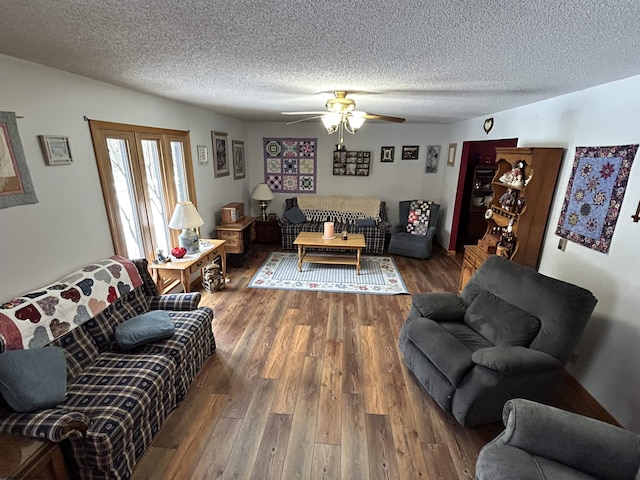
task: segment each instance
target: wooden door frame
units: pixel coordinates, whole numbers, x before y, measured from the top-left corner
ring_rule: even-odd
[[[464,141],[461,154],[461,158],[453,216],[449,244],[447,251],[448,255],[455,255],[459,227],[460,223],[461,211],[463,206],[464,188],[470,165],[473,160],[470,157],[470,152],[475,144],[495,143],[494,147],[516,147],[518,143],[518,138],[477,141]]]

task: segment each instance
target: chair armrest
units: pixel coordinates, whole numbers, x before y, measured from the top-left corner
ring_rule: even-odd
[[[391,230],[391,225],[389,222],[382,220],[376,223],[376,227],[380,230],[384,232],[390,232]]]
[[[81,412],[71,411],[60,409],[47,409],[29,413],[13,413],[0,420],[0,431],[15,434],[47,440],[54,442],[60,442],[72,436],[83,436],[92,422],[90,418]]]
[[[162,310],[185,311],[193,310],[197,309],[202,295],[198,292],[190,292],[192,293],[171,294],[159,295],[155,296],[150,299],[150,310]]]
[[[493,442],[500,445],[507,445],[524,450],[534,455],[547,458],[598,478],[605,478],[613,480],[634,478],[640,466],[639,436],[634,433],[606,423],[553,407],[522,399],[514,399],[507,402],[503,410],[503,421],[506,428]]]
[[[543,352],[520,346],[495,346],[477,350],[472,354],[471,358],[474,363],[505,375],[516,375],[521,373],[552,369],[563,368],[561,362],[552,356]]]
[[[291,222],[283,216],[278,220],[278,224],[280,227],[284,227],[292,224],[292,222]]]
[[[428,318],[437,322],[461,320],[463,319],[466,308],[460,297],[452,293],[444,292],[433,292],[429,293],[417,293],[412,295],[412,302],[409,317],[421,317]]]

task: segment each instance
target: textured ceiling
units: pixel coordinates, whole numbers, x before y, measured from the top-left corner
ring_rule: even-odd
[[[135,90],[148,92],[247,120],[286,121],[280,111],[322,110],[331,90],[351,90],[359,108],[372,113],[406,117],[408,121],[446,123],[487,114],[623,78],[640,74],[640,2],[636,0],[493,0],[471,1],[439,0],[372,0],[332,1],[310,0],[121,0],[0,0],[0,52]]]

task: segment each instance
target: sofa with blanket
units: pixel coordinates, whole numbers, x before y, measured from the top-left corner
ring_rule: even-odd
[[[323,232],[325,221],[333,221],[336,234],[346,230],[350,233],[360,233],[364,234],[366,244],[365,253],[376,254],[383,254],[385,249],[385,241],[391,229],[387,216],[385,202],[375,198],[363,197],[303,195],[286,199],[285,212],[279,222],[282,235],[282,249],[295,249],[293,243],[300,232]]]
[[[5,402],[0,408],[0,431],[34,437],[61,443],[68,470],[81,479],[128,479],[135,465],[157,434],[170,412],[181,402],[195,377],[216,346],[212,330],[213,311],[207,307],[199,307],[200,293],[160,295],[148,271],[146,259],[132,261],[116,256],[86,266],[48,286],[0,304],[0,389]]]

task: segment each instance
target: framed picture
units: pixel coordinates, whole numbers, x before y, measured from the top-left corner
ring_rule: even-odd
[[[427,148],[426,165],[425,169],[425,173],[437,173],[440,154],[441,152],[441,146],[429,145]]]
[[[203,145],[198,145],[197,147],[198,163],[200,165],[206,165],[208,162],[208,150],[207,146]]]
[[[68,137],[48,135],[40,135],[39,137],[46,163],[51,166],[58,165],[67,165],[72,163],[72,159],[70,150]]]
[[[212,131],[212,139],[214,150],[214,173],[216,178],[230,175],[227,147],[227,133],[224,132]]]
[[[455,160],[457,145],[456,143],[452,143],[450,144],[449,145],[448,154],[447,165],[453,167],[455,164]]]
[[[382,146],[381,149],[381,162],[394,162],[394,157],[395,147],[393,146]]]
[[[419,146],[403,146],[402,149],[402,160],[417,160],[418,158],[419,150]]]
[[[245,163],[244,142],[242,141],[233,140],[232,143],[233,158],[234,174],[234,180],[239,179],[245,178]]]

